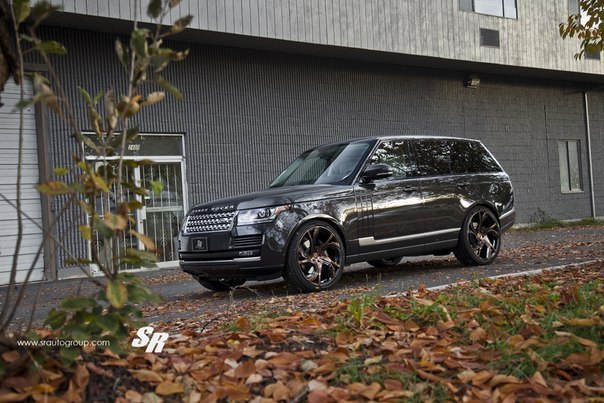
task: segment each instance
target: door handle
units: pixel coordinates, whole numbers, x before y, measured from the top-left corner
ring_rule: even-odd
[[[415,187],[406,186],[402,189],[404,192],[408,192],[408,193],[417,191],[417,188]]]

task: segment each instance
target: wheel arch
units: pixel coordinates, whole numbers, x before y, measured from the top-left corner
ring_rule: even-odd
[[[287,251],[289,249],[293,235],[297,232],[300,227],[310,221],[315,221],[324,222],[332,226],[337,231],[343,242],[344,249],[345,255],[347,251],[347,242],[342,225],[334,217],[324,214],[315,214],[306,216],[300,220],[290,233],[287,240]]]

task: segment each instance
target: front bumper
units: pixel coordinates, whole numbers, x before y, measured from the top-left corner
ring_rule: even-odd
[[[274,223],[236,227],[235,225],[230,231],[207,233],[180,233],[179,240],[179,257],[182,270],[195,276],[211,279],[226,278],[237,278],[249,280],[264,280],[281,277],[285,260],[287,236],[280,232]]]

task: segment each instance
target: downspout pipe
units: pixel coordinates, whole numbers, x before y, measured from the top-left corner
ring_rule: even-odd
[[[590,191],[591,213],[592,217],[595,218],[597,217],[596,212],[595,197],[594,180],[592,158],[591,132],[590,127],[589,109],[588,94],[586,90],[584,94],[585,124],[586,124],[586,137],[588,160],[587,162],[588,166],[588,170]]]

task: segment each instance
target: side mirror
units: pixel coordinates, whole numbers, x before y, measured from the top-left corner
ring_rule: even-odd
[[[376,180],[383,179],[392,176],[393,172],[392,167],[387,164],[373,164],[368,166],[362,174],[361,179],[365,182],[370,182]]]

